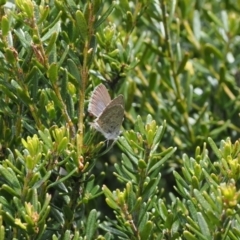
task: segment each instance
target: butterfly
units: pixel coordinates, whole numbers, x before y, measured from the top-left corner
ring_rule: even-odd
[[[106,88],[103,84],[99,84],[94,90],[90,99],[89,105],[88,108],[88,112],[95,116],[96,118],[93,123],[90,124],[98,131],[102,133],[104,137],[108,140],[114,140],[118,137],[120,133],[120,129],[123,121],[124,115],[124,102],[123,95],[118,96],[112,100]]]

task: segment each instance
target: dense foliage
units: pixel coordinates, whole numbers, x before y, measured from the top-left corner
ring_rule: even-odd
[[[239,61],[240,1],[170,0],[108,1],[94,0],[18,0],[12,1],[0,0],[1,33],[0,38],[0,229],[0,239],[143,239],[204,239],[240,239],[239,189],[240,167],[239,117],[240,101],[239,96],[240,82]],[[92,91],[99,83],[104,83],[113,97],[123,93],[125,114],[121,135],[116,142],[106,141],[102,135],[91,127],[92,117],[87,110]]]

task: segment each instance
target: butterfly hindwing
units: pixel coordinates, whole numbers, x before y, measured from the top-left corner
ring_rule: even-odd
[[[108,107],[116,105],[119,105],[117,104],[124,106],[124,102],[123,95],[120,95],[118,96],[111,101],[107,106]]]
[[[103,113],[96,119],[93,125],[96,129],[102,133],[106,139],[110,140],[111,139],[115,139],[118,137],[122,123],[124,115],[124,109],[122,105],[119,104],[111,106],[112,105],[110,105],[104,109]]]

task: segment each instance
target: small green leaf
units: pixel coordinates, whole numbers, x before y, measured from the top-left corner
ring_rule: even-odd
[[[1,23],[2,37],[6,37],[9,31],[10,27],[9,21],[7,17],[8,16],[3,16],[1,19]]]
[[[74,236],[72,239],[73,240],[80,240],[81,238],[80,239],[80,235],[79,231],[75,231]]]
[[[177,71],[177,75],[181,74],[182,73],[189,58],[189,53],[185,53],[185,54],[181,62],[180,61],[180,65],[178,67]]]
[[[24,0],[23,2],[23,6],[25,11],[27,14],[29,18],[32,18],[34,14],[34,6],[32,1],[30,0]]]
[[[107,198],[106,197],[106,202],[108,205],[110,207],[115,210],[119,209],[119,207],[116,203],[116,202],[111,199]]]
[[[129,156],[129,159],[130,157],[132,161],[136,164],[138,163],[138,160],[136,156],[135,155],[134,151],[131,147],[128,142],[124,137],[120,137],[119,140],[120,147],[126,151],[128,156]]]
[[[59,239],[55,234],[52,236],[52,240],[59,240]]]
[[[38,203],[39,205],[38,200],[38,194],[37,189],[32,188],[30,189],[29,189],[28,193],[28,197],[30,194],[31,198],[31,203],[33,207],[34,211],[38,211],[38,205],[39,207]]]
[[[144,202],[143,202],[139,211],[138,225],[142,224],[142,227],[144,227],[144,225],[146,222],[147,220],[148,222],[148,218],[147,214],[148,216],[147,209],[148,211],[147,204]]]
[[[112,2],[110,6],[104,14],[102,14],[102,15],[97,21],[94,25],[95,29],[97,29],[104,21],[105,23],[105,21],[110,14],[113,10],[115,7],[115,2]]]
[[[14,217],[8,212],[4,212],[6,211],[1,210],[1,215],[2,213],[3,218],[8,224],[8,226],[15,225],[15,217]]]
[[[174,222],[174,214],[172,212],[168,212],[168,214],[166,220],[164,224],[164,227],[168,229],[171,229]]]
[[[129,210],[131,211],[136,202],[136,194],[134,193],[133,186],[131,182],[128,182],[126,185],[126,199]]]
[[[72,59],[68,59],[67,61],[69,72],[76,80],[80,87],[81,82],[80,69],[79,70],[76,64]],[[77,85],[76,87],[78,87]]]
[[[146,224],[149,219],[149,213],[146,211],[144,215],[141,215],[140,219],[138,220],[140,220],[138,224],[138,228],[140,233],[143,232],[144,227],[145,229]],[[139,215],[140,217],[140,214]]]
[[[138,115],[137,118],[136,125],[134,125],[138,128],[135,130],[139,131],[142,135],[145,135],[145,129],[144,124],[142,120],[141,116]]]
[[[52,51],[53,51],[54,46],[56,42],[58,35],[57,31],[56,33],[55,31],[51,36],[49,41],[47,45],[47,47],[45,51],[45,53],[46,55],[50,53]]]
[[[215,55],[218,59],[223,59],[223,55],[222,52],[213,45],[209,43],[207,43],[206,45],[205,43],[204,50],[205,56],[210,56],[211,54]]]
[[[160,142],[163,136],[166,129],[166,121],[164,120],[163,124],[161,124],[163,125],[158,127],[156,132],[155,135],[153,142],[153,146],[156,145],[158,145]]]
[[[134,167],[132,163],[127,156],[123,153],[122,156],[122,162],[121,160],[122,164],[124,164],[127,168],[128,169],[131,171],[134,171]]]
[[[94,14],[96,17],[98,14],[98,12],[99,14],[102,9],[104,5],[103,6],[102,0],[96,0],[93,2]]]
[[[141,197],[137,198],[137,199],[134,204],[134,205],[131,210],[132,211],[139,211],[137,210],[141,208],[141,205],[143,201]]]
[[[42,210],[41,213],[42,213],[41,216],[39,214],[39,222],[38,223],[39,225],[45,223],[46,221],[46,219],[49,215],[51,208],[49,205],[44,209],[44,213]]]
[[[61,80],[62,78],[61,85],[61,93],[62,99],[66,99],[68,92],[68,77],[67,70],[65,69],[60,68],[61,74],[62,76]]]
[[[168,149],[167,149],[166,153],[157,163],[152,166],[151,167],[148,171],[149,174],[154,171],[154,170],[159,168],[160,166],[164,164],[164,162],[168,160],[177,149],[175,146],[175,148],[171,147]],[[154,155],[154,157],[157,157],[157,155]],[[147,166],[150,167],[150,166],[151,165]]]
[[[114,173],[115,177],[116,175],[118,179],[123,182],[127,182],[125,183],[129,182],[129,177],[124,171],[123,169],[116,164],[114,166],[116,170],[118,173]],[[136,176],[134,176],[134,182],[136,182]],[[133,176],[132,174],[131,176]]]
[[[185,179],[183,179],[179,173],[175,171],[173,171],[173,174],[177,182],[180,182],[178,183],[184,187],[188,188],[189,186],[187,182],[186,183]]]
[[[155,134],[155,132],[151,129],[147,130],[146,131],[146,136],[147,142],[149,146],[152,146],[153,141]]]
[[[20,8],[22,12],[26,13],[29,18],[32,18],[33,17],[33,13],[34,9],[33,2],[30,0],[16,0],[15,2],[18,8]]]
[[[216,177],[214,178],[215,175],[212,174],[210,177],[209,173],[204,169],[202,169],[203,175],[204,173],[205,178],[209,183],[209,184],[214,186],[217,187],[219,186],[217,182],[215,181],[218,180],[218,177]]]
[[[5,240],[5,228],[2,224],[0,227],[0,240]]]
[[[200,14],[198,10],[196,10],[194,11],[193,22],[193,29],[194,35],[197,41],[201,40],[200,39],[201,33],[201,21]]]
[[[58,78],[58,70],[59,68],[57,64],[56,63],[52,63],[49,68],[48,70],[48,74],[50,81],[54,84],[57,82]]]
[[[140,159],[138,163],[138,167],[143,170],[144,169],[146,169],[147,165],[145,161],[141,159]]]
[[[196,189],[193,190],[194,194],[198,201],[200,203],[204,210],[205,209],[207,211],[212,211],[212,209],[210,205],[205,199],[206,198],[204,198],[202,193]]]
[[[65,222],[64,216],[63,215],[62,210],[58,209],[53,207],[51,210],[51,214],[54,214],[54,217],[59,224],[64,224]]]
[[[28,48],[31,46],[31,40],[32,42],[31,38],[27,37],[26,36],[24,32],[20,29],[15,30],[14,28],[14,33],[16,34],[20,41],[23,46],[23,47]]]
[[[66,230],[63,237],[63,240],[67,240],[71,239],[71,231],[70,230]]]
[[[97,217],[97,211],[94,209],[93,209],[88,216],[86,230],[86,239],[90,239],[89,240],[93,239],[96,229]]]
[[[197,222],[197,211],[192,201],[188,200],[187,203],[188,208],[192,218],[194,222]],[[190,223],[191,225],[191,222]]]
[[[159,173],[157,177],[158,178],[153,178],[149,180],[151,181],[145,181],[144,183],[142,197],[143,195],[144,199],[146,199],[150,198],[155,195],[155,194],[158,190],[158,189],[157,185],[158,187],[161,178],[161,174]]]
[[[59,184],[60,183],[64,182],[65,181],[77,172],[78,172],[78,168],[77,167],[75,168],[69,173],[65,176],[59,179],[59,180],[52,183],[48,185],[48,188],[50,188],[54,186]]]
[[[12,48],[6,48],[5,51],[5,57],[8,62],[12,64],[16,64],[15,63],[17,60],[17,52]]]
[[[58,146],[57,151],[60,153],[65,150],[69,142],[67,137],[66,137],[62,138],[62,139]]]
[[[193,234],[188,231],[184,231],[183,234],[183,235],[186,239],[187,240],[198,240],[198,238],[196,238]]]
[[[201,230],[202,234],[204,234],[204,236],[205,236],[209,239],[211,239],[212,235],[211,237],[210,231],[208,227],[207,223],[204,218],[202,214],[203,213],[198,212],[197,215],[199,226]]]
[[[107,204],[112,208],[115,209],[119,209],[119,206],[117,205],[115,197],[111,191],[104,185],[102,188],[104,194],[107,198],[106,199]]]
[[[168,211],[165,204],[164,203],[162,199],[159,199],[158,204],[158,208],[160,215],[164,221],[166,221],[168,213]]]
[[[39,130],[38,133],[41,138],[48,148],[51,149],[53,148],[53,144],[52,139],[50,133],[48,129],[46,129],[43,131]]]
[[[153,121],[152,115],[148,114],[146,120],[146,125],[151,124]]]
[[[147,221],[144,227],[140,233],[141,239],[147,240],[148,239],[152,239],[151,234],[152,228],[153,230],[153,225],[154,225],[152,221]]]
[[[46,34],[42,37],[41,36],[41,41],[44,42],[51,37],[52,37],[53,34],[58,34],[60,32],[61,28],[61,22],[59,21],[57,21],[55,25],[51,28],[50,28]]]
[[[16,191],[17,195],[20,195],[21,194],[21,190],[22,188],[18,180],[18,179],[15,174],[11,168],[6,168],[1,165],[0,166],[0,174],[4,179],[5,177],[5,181],[7,181],[9,185],[10,188],[10,186]]]
[[[212,21],[218,25],[219,27],[223,28],[223,24],[222,23],[219,19],[213,12],[209,10],[210,11],[206,11],[207,15],[210,19]]]
[[[213,140],[211,140],[213,139],[209,137],[208,139],[208,143],[209,143],[212,149],[218,158],[221,159],[222,158],[222,154],[217,147],[217,146]]]
[[[4,207],[5,210],[4,211],[8,212],[12,212],[13,211],[13,207],[9,205],[13,205],[11,203],[2,196],[0,196],[0,214],[2,211]]]
[[[83,41],[86,41],[88,37],[88,28],[87,23],[83,14],[80,10],[77,10],[75,15],[76,17],[76,25],[79,30],[80,34],[81,37]]]
[[[41,15],[39,19],[38,20],[37,24],[39,25],[45,21],[49,14],[50,10],[49,6],[46,5],[45,7],[44,5],[43,9],[42,7],[40,13]]]
[[[27,105],[31,105],[32,103],[32,101],[30,97],[29,98],[29,94],[28,92],[23,90],[22,88],[17,88],[19,89],[15,89],[17,90],[17,95],[18,93],[19,98],[23,103]]]
[[[129,11],[127,11],[126,16],[126,30],[127,32],[131,32],[133,28],[133,17],[131,12]]]
[[[192,179],[192,187],[198,189],[199,189],[199,182],[197,177],[195,176],[193,176]]]
[[[29,186],[32,186],[33,184],[33,188],[37,189],[44,183],[49,179],[52,173],[53,172],[49,170],[44,176],[45,177],[40,177],[42,178],[38,181],[37,181],[39,177],[39,173],[36,173],[29,184]]]

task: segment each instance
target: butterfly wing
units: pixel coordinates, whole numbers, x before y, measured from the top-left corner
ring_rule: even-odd
[[[123,95],[120,95],[118,96],[111,101],[108,105],[107,107],[112,107],[110,106],[118,105],[118,104],[123,106],[124,108],[124,100]]]
[[[123,106],[119,104],[111,106],[113,105],[109,104],[110,105],[106,107],[100,116],[96,119],[94,123],[92,124],[95,129],[102,133],[107,140],[114,139],[115,139],[118,137],[122,123],[124,115],[124,110]]]
[[[104,110],[111,101],[110,95],[109,94],[106,88],[103,84],[99,84],[94,90],[92,94],[88,108],[88,112],[95,116],[95,117],[99,117]]]

